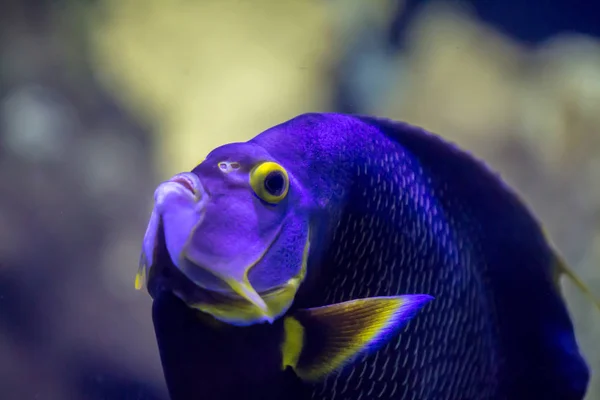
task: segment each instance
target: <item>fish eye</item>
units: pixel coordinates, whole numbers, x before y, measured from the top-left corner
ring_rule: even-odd
[[[255,167],[250,174],[250,184],[255,193],[259,198],[268,203],[274,204],[279,202],[285,198],[289,189],[289,179],[286,170],[279,164],[272,162],[263,162]]]

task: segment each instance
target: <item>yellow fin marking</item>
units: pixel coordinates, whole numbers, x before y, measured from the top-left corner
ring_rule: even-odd
[[[141,290],[143,287],[145,281],[145,277],[146,271],[145,265],[141,265],[138,269],[138,270],[135,276],[135,280],[134,284],[135,290]]]
[[[282,362],[282,369],[284,370],[289,366],[296,370],[303,343],[304,329],[298,320],[292,317],[286,317],[284,320],[284,326],[285,338],[282,345],[282,353],[283,357]]]
[[[558,253],[555,249],[555,247],[552,242],[548,233],[543,227],[541,227],[542,233],[549,244],[550,247],[555,259],[555,263],[553,273],[553,278],[556,286],[560,291],[560,278],[561,274],[566,275],[575,285],[595,306],[600,311],[600,302],[593,294],[581,278],[579,278]]]
[[[600,311],[600,301],[597,299],[595,297],[591,291],[587,286],[564,261],[563,259],[555,255],[556,259],[556,271],[557,273],[555,277],[557,286],[558,284],[558,279],[561,273],[568,277],[578,288],[595,306]]]
[[[245,273],[244,280],[241,282],[235,279],[225,279],[225,281],[231,288],[234,292],[242,297],[262,311],[266,315],[264,316],[269,316],[268,307],[264,301],[251,285],[248,280]]]

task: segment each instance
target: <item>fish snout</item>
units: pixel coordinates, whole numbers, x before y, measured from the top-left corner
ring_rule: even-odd
[[[185,247],[194,229],[202,222],[209,197],[198,177],[192,173],[180,173],[159,185],[154,192],[154,205],[143,241],[139,270],[136,279],[136,287],[141,287],[142,281],[147,279],[153,266],[156,262],[156,252],[160,232],[163,236],[167,252],[171,262],[175,267],[179,265]]]
[[[159,185],[155,192],[155,212],[159,217],[164,230],[165,241],[167,250],[174,265],[179,267],[183,252],[195,228],[201,224],[204,218],[208,196],[202,185],[198,176],[192,173],[180,173]]]
[[[194,208],[197,212],[201,212],[206,205],[208,196],[198,176],[192,173],[187,172],[178,174],[169,179],[158,186],[154,193],[155,210],[161,215],[172,211],[173,207],[189,207],[194,203]]]

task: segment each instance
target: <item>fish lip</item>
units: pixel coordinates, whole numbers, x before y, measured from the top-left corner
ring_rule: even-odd
[[[185,188],[195,195],[197,195],[200,190],[195,180],[190,178],[190,177],[187,172],[182,174],[178,174],[169,179],[170,182],[175,182],[180,184]],[[192,175],[195,176],[197,175]]]

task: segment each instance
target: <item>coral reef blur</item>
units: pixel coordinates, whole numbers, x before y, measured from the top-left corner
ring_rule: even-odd
[[[167,2],[158,0],[34,1],[4,0],[0,6],[0,342],[0,398],[5,400],[122,399],[167,399],[151,324],[149,295],[133,290],[133,279],[155,184],[174,173],[191,168],[211,149],[226,142],[246,140],[267,127],[308,111],[341,111],[377,114],[421,125],[448,138],[484,158],[516,188],[544,222],[548,233],[569,262],[600,297],[600,42],[593,32],[575,27],[548,29],[534,41],[518,36],[489,12],[485,16],[465,2],[391,1],[212,0]],[[600,314],[569,282],[563,283],[582,348],[593,371],[600,371]],[[600,399],[600,376],[593,375],[588,399]]]

